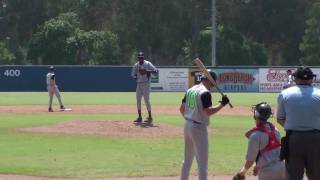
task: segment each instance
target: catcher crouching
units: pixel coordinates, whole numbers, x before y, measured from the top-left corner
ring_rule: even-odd
[[[241,169],[233,178],[235,180],[244,180],[246,172],[250,169],[250,167],[256,163],[256,165],[253,170],[253,174],[258,176],[259,180],[286,180],[286,173],[285,166],[284,162],[280,161],[279,157],[280,153],[280,140],[281,136],[279,131],[275,127],[272,123],[268,122],[268,120],[273,113],[270,106],[266,102],[262,102],[252,107],[253,117],[254,117],[256,126],[250,130],[244,135],[249,139],[247,152],[245,165]]]

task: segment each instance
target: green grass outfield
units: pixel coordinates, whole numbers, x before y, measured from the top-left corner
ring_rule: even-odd
[[[133,120],[137,114],[126,113],[100,114],[72,114],[64,113],[42,114],[4,114],[0,112],[0,173],[7,174],[15,174],[56,177],[67,177],[81,179],[90,179],[111,177],[138,176],[164,176],[179,175],[181,163],[183,156],[183,137],[169,138],[114,138],[98,136],[43,134],[21,133],[14,131],[14,128],[39,126],[59,123],[70,120]],[[211,121],[211,127],[216,128],[216,133],[210,135],[209,164],[209,174],[232,174],[242,166],[244,162],[247,141],[243,134],[254,124],[251,116],[243,117],[233,116],[212,116]],[[135,105],[135,93],[63,93],[65,105],[77,105],[122,104]],[[47,93],[0,93],[0,105],[47,105]],[[275,107],[277,94],[259,93],[227,93],[234,106],[249,106],[265,100]],[[151,98],[153,106],[162,105],[179,105],[184,93],[152,93]],[[173,115],[154,114],[156,121],[182,127],[184,122],[181,116]],[[219,94],[213,93],[214,102],[218,101]],[[193,173],[195,172],[196,166],[194,166]]]

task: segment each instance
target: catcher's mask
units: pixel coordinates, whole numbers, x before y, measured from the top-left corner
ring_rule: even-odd
[[[258,104],[252,106],[252,110],[250,110],[254,113],[254,117],[255,117],[262,121],[266,122],[273,114],[272,110],[270,104],[269,106],[266,102],[262,102]]]

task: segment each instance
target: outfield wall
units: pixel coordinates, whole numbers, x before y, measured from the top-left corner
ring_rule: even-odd
[[[89,67],[79,66],[56,66],[56,82],[59,87],[60,91],[87,92],[102,92],[106,91],[115,92],[120,92],[135,91],[135,83],[130,76],[131,67],[129,67],[93,66]],[[0,91],[46,91],[46,74],[49,70],[48,66],[0,66]]]
[[[56,81],[61,91],[78,92],[130,92],[135,91],[135,82],[131,76],[131,66],[56,66]],[[286,71],[290,69],[294,70],[296,67],[218,67],[211,70],[216,72],[218,76],[217,81],[221,90],[225,92],[280,92],[286,83],[287,79]],[[46,91],[46,74],[48,71],[48,66],[0,66],[0,91],[10,92],[11,91]],[[152,75],[152,80],[151,89],[154,91],[168,91],[179,92],[184,91],[199,81],[200,73],[196,67],[158,67],[158,73]],[[320,68],[311,68],[316,75],[320,78]],[[315,86],[320,87],[320,80],[315,80]]]

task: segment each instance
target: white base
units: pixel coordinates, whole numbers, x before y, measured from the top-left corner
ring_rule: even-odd
[[[72,109],[70,108],[66,108],[64,109],[60,109],[60,111],[72,111]]]

